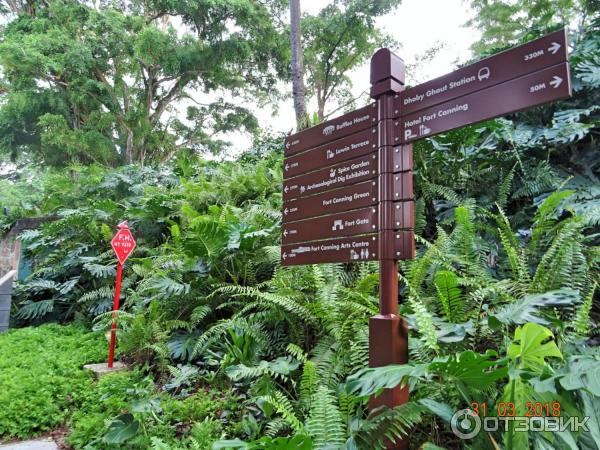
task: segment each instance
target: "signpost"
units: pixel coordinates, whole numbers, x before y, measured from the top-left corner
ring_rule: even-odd
[[[398,283],[397,260],[414,258],[413,141],[569,96],[571,90],[565,30],[561,30],[510,49],[413,88],[404,89],[404,62],[387,49],[379,49],[371,59],[371,93],[374,103],[290,136],[285,139],[281,262],[284,266],[314,263],[380,261],[380,311],[369,323],[370,367],[408,363],[408,330],[405,322],[398,314]],[[380,405],[395,406],[408,401],[408,388],[397,387],[385,391],[370,403],[372,408]],[[408,442],[404,441],[391,448],[408,449]]]
[[[333,164],[368,154],[376,148],[377,140],[377,132],[376,128],[370,128],[365,130],[308,151],[297,156],[288,158],[284,166],[284,178],[288,178]]]
[[[301,196],[302,195],[308,195],[325,191],[335,188],[357,183],[377,176],[377,154],[372,153],[355,159],[302,175],[284,181],[283,192],[283,196],[284,200]]]
[[[116,335],[116,312],[119,308],[123,264],[130,255],[136,246],[136,243],[126,221],[118,225],[118,230],[110,243],[118,259],[115,291],[113,311],[113,320],[111,328],[110,342],[108,360],[108,368],[112,368],[114,361],[114,354]]]
[[[445,102],[537,71],[563,62],[567,61],[567,48],[566,29],[558,31],[516,47],[509,49],[457,70],[451,73],[403,91],[394,100],[394,108],[395,116],[410,114],[437,104]]]
[[[397,125],[399,129],[398,134],[404,142],[409,142],[471,124],[539,105],[553,100],[570,96],[569,68],[567,63],[562,63],[486,89],[431,107],[401,117]]]

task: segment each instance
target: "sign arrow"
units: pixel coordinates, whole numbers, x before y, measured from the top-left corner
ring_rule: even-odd
[[[560,44],[556,42],[552,42],[551,46],[547,49],[553,54],[556,54],[561,47],[561,45]]]
[[[288,185],[287,187],[286,185],[284,189],[285,193],[287,193],[289,189],[288,190]]]
[[[285,260],[287,258],[287,254],[285,251],[283,254],[283,259]]]
[[[557,88],[562,84],[563,80],[561,77],[555,76],[553,78],[549,83],[551,85],[555,88]]]
[[[289,170],[289,164],[287,164],[286,163],[285,168],[286,171]]]
[[[286,230],[285,228],[283,233],[284,237],[286,237],[288,234],[287,228]]]
[[[284,213],[286,215],[287,215],[289,210],[287,209],[289,208],[285,208]]]
[[[288,148],[289,150],[290,144],[288,141],[285,146],[286,146],[287,150]]]

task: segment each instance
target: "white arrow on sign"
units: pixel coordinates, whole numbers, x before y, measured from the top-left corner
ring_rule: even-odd
[[[289,190],[287,184],[284,189],[285,193],[289,192],[287,191]]]
[[[289,149],[290,145],[290,144],[288,141],[286,144],[286,148]]]
[[[555,88],[557,88],[562,84],[563,80],[561,77],[555,76],[553,78],[549,83],[551,85]]]
[[[289,168],[289,164],[286,164],[285,167],[286,172]]]
[[[286,237],[288,233],[287,229],[285,229],[283,233],[284,237]]]
[[[559,43],[555,42],[553,42],[551,46],[547,49],[553,54],[556,54],[561,47],[561,46]]]
[[[285,208],[284,213],[286,216],[288,214],[288,210],[289,209]]]
[[[287,257],[287,253],[285,252],[284,252],[283,257],[284,261]]]

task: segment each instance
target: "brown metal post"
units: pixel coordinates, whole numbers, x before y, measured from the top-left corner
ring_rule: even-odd
[[[394,190],[389,188],[394,186],[394,151],[399,151],[399,137],[395,131],[396,127],[393,118],[399,116],[394,109],[394,98],[404,88],[404,62],[388,49],[380,49],[371,59],[371,97],[377,100],[379,136],[378,148],[379,158],[379,223],[380,293],[380,311],[378,315],[371,317],[369,325],[369,343],[370,347],[369,362],[370,367],[377,367],[392,364],[400,364],[408,362],[408,332],[405,322],[398,314],[398,281],[397,262],[398,256],[395,252],[394,244],[396,236],[394,232],[395,219]],[[370,409],[383,405],[392,408],[408,401],[408,389],[399,387],[387,389],[378,397],[371,400]],[[388,448],[401,449],[408,449],[408,438],[394,445],[389,444]],[[412,148],[404,149],[412,152]]]

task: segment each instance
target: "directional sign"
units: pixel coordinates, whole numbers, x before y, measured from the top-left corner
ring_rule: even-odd
[[[395,97],[394,108],[396,115],[406,115],[452,99],[460,97],[560,63],[567,61],[567,47],[566,30],[563,29],[522,45],[510,49],[492,56],[443,76],[406,90]]]
[[[377,204],[378,188],[378,183],[374,181],[369,181],[339,189],[322,193],[309,197],[301,198],[284,203],[282,220],[284,223],[307,218],[314,217],[371,206]]]
[[[376,260],[378,251],[378,236],[375,234],[363,236],[318,241],[282,246],[281,251],[281,260],[283,265],[290,265],[356,261],[354,262]]]
[[[324,144],[344,137],[373,126],[377,119],[377,114],[376,103],[372,104],[349,113],[287,137],[284,144],[284,156],[290,156],[305,150],[320,146]]]
[[[307,242],[285,245],[281,246],[281,260],[283,266],[306,264],[344,262],[362,262],[380,259],[386,256],[378,254],[383,250],[388,254],[389,259],[410,259],[414,257],[414,233],[410,231],[391,232],[387,235],[391,240],[384,247],[390,247],[380,249],[380,235],[372,234],[350,237]],[[383,239],[386,240],[386,234]]]
[[[406,143],[464,126],[535,106],[555,100],[571,96],[571,87],[568,64],[563,63],[495,86],[412,114],[404,115],[397,122],[397,130],[402,140]]]
[[[293,178],[286,180],[283,185],[283,197],[284,201],[292,198],[309,195],[360,182],[377,176],[377,162],[378,158],[376,154],[371,153],[367,155],[345,162]]]
[[[369,207],[362,209],[335,214],[294,222],[290,222],[283,225],[282,230],[282,243],[287,244],[322,239],[356,235],[370,233],[377,230],[377,207]]]
[[[284,162],[284,178],[288,178],[317,169],[361,156],[376,150],[378,136],[376,128],[370,128],[341,139],[334,141],[313,149],[286,159]]]
[[[111,245],[117,257],[120,264],[124,263],[136,246],[136,243],[130,230],[125,222],[119,225],[119,229],[111,241]]]

